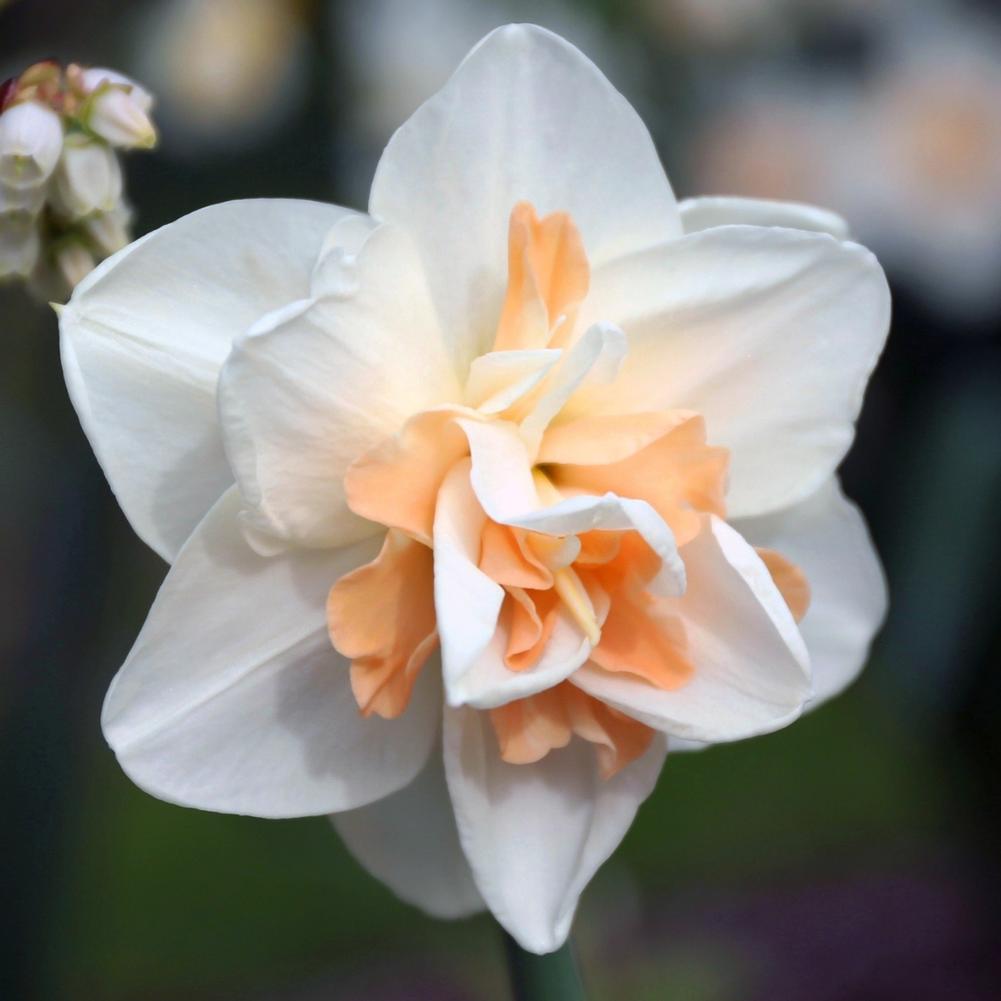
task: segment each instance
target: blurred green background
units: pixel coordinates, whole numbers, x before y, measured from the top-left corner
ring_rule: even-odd
[[[1001,35],[994,4],[888,0],[635,0],[620,2],[169,0],[19,1],[0,5],[0,79],[43,57],[116,67],[156,93],[161,149],[127,159],[128,188],[139,234],[211,202],[244,196],[297,195],[363,207],[373,167],[386,138],[492,25],[533,19],[577,41],[631,99],[650,126],[679,195],[728,192],[816,201],[838,209],[883,260],[895,291],[894,331],[869,393],[844,483],[866,512],[890,577],[892,613],[862,680],[845,695],[780,734],[672,758],[624,844],[584,896],[575,933],[593,999],[749,1001],[982,1001],[1001,996],[998,774],[1000,693],[997,568],[1001,563]],[[166,568],[128,530],[80,430],[62,384],[54,316],[15,287],[0,287],[0,672],[0,923],[0,997],[16,999],[500,999],[507,995],[500,939],[488,919],[439,924],[397,901],[354,863],[324,820],[270,822],[183,810],[151,799],[126,780],[102,740],[98,720],[102,694],[133,640]]]

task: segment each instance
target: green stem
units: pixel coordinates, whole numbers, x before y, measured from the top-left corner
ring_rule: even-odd
[[[509,934],[503,932],[513,998],[517,1001],[585,1001],[585,994],[572,945],[569,940],[556,951],[545,955],[537,955],[523,950]]]

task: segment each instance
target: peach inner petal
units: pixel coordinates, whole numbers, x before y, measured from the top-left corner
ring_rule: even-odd
[[[356,514],[389,527],[401,529],[427,545],[431,543],[436,497],[445,475],[454,463],[468,452],[468,440],[453,420],[462,410],[458,408],[445,407],[419,413],[409,420],[398,435],[389,438],[356,460],[345,474],[345,492],[348,505]]]
[[[500,620],[502,628],[507,627],[508,640],[505,656],[505,664],[511,670],[517,672],[529,669],[537,663],[542,654],[555,626],[558,606],[554,592],[550,590],[529,592],[519,588],[508,588]]]
[[[603,704],[568,682],[563,682],[553,688],[490,710],[490,716],[498,741],[502,759],[511,764],[526,764],[538,761],[552,751],[566,746],[575,735],[595,745],[600,773],[604,779],[610,778],[646,751],[654,735],[651,728]]]
[[[618,552],[607,562],[591,566],[584,576],[601,586],[609,597],[609,610],[601,629],[600,640],[591,653],[591,660],[607,671],[629,673],[661,689],[670,690],[679,688],[691,678],[695,670],[686,655],[686,636],[681,621],[664,610],[667,603],[648,594],[646,587],[658,571],[658,559],[635,531],[620,534]]]
[[[329,592],[326,611],[329,634],[334,647],[351,662],[351,682],[353,692],[363,715],[375,714],[388,718],[399,716],[407,706],[414,683],[424,663],[437,644],[436,621],[433,594],[433,558],[431,549],[391,529],[377,558],[339,579]]]
[[[811,591],[809,582],[804,573],[793,563],[777,551],[766,548],[755,549],[771,575],[776,586],[782,595],[794,618],[798,622],[802,620],[808,610],[811,598]]]
[[[480,569],[500,585],[512,587],[544,589],[552,587],[553,576],[526,537],[526,532],[488,520],[481,539]]]
[[[725,492],[729,453],[727,449],[707,445],[704,420],[700,415],[688,415],[665,422],[664,434],[655,435],[656,422],[646,413],[634,417],[594,418],[557,428],[543,440],[543,451],[551,479],[559,488],[597,493],[610,491],[622,496],[646,500],[672,529],[679,547],[692,539],[699,529],[699,513],[704,512],[725,516]],[[598,439],[601,445],[584,461],[589,434]],[[631,443],[640,447],[630,454],[627,450]],[[561,455],[573,458],[572,462],[560,462]],[[616,457],[606,462],[606,456]]]
[[[520,202],[512,211],[509,223],[508,268],[508,287],[494,343],[494,351],[540,348],[548,346],[560,317],[569,317],[587,293],[590,277],[588,260],[578,231],[568,213],[556,212],[539,219],[530,203]]]
[[[439,489],[451,469],[470,455],[469,439],[459,423],[505,420],[513,427],[549,393],[564,364],[578,306],[589,290],[589,266],[579,232],[566,212],[538,218],[531,205],[519,202],[510,215],[508,255],[509,281],[491,352],[475,365],[464,399],[478,401],[480,409],[450,403],[412,416],[398,433],[356,460],[345,475],[346,500],[355,513],[390,529],[378,558],[340,579],[328,593],[327,620],[332,643],[350,662],[351,686],[362,714],[393,718],[405,711],[417,676],[438,642],[434,601],[433,537]],[[505,667],[513,673],[533,671],[546,653],[558,623],[571,618],[591,643],[590,662],[605,671],[623,673],[662,690],[678,689],[693,677],[683,622],[671,613],[671,599],[654,597],[648,590],[662,569],[661,558],[637,531],[595,530],[555,537],[486,520],[472,530],[467,558],[505,591],[497,623]],[[704,418],[686,409],[631,414],[579,416],[568,420],[549,413],[532,442],[531,474],[539,504],[550,507],[573,495],[610,493],[647,502],[672,530],[679,548],[696,536],[707,512],[723,517],[729,452],[707,444]],[[594,745],[601,775],[610,777],[646,751],[654,731],[578,689],[569,678],[551,688],[489,710],[504,761],[534,763],[577,737]],[[809,604],[809,585],[799,568],[773,550],[758,550],[797,621]]]

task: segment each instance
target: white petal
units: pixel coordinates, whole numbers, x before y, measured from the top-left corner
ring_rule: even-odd
[[[484,422],[460,417],[457,422],[465,434],[470,447],[472,465],[470,480],[477,499],[492,520],[502,523],[538,508],[540,503],[532,475],[532,458],[516,425],[505,421]]]
[[[404,232],[384,225],[372,232],[352,260],[344,259],[340,291],[276,311],[238,339],[219,379],[219,403],[227,456],[245,500],[247,522],[256,538],[269,537],[281,543],[340,546],[371,533],[375,528],[350,513],[342,484],[350,463],[397,431],[413,413],[460,398],[461,392],[440,336],[418,261]],[[323,281],[329,289],[332,279],[328,270]]]
[[[658,738],[647,753],[607,781],[598,776],[593,747],[578,739],[531,765],[514,765],[503,762],[487,715],[471,709],[445,709],[445,768],[461,842],[480,892],[498,921],[526,950],[543,954],[557,949],[567,938],[580,894],[626,833],[640,804],[653,789],[665,756],[663,742]]]
[[[96,89],[105,82],[122,86],[129,88],[128,95],[135,103],[145,111],[151,110],[154,103],[152,95],[134,80],[127,76],[111,69],[100,67],[90,67],[81,74],[82,82],[86,90],[90,92]]]
[[[329,230],[320,248],[313,271],[310,292],[312,298],[320,298],[326,295],[349,294],[355,290],[357,279],[356,256],[378,224],[369,216],[356,213],[344,216]]]
[[[579,411],[624,413],[684,407],[705,414],[710,442],[733,450],[728,508],[733,517],[765,513],[806,497],[830,476],[850,445],[865,385],[884,343],[889,323],[890,302],[885,277],[874,257],[859,245],[838,242],[828,235],[778,228],[726,226],[700,232],[597,268],[579,322],[611,321],[623,328],[630,348],[618,377],[610,386],[582,391],[570,404]]]
[[[142,788],[161,799],[197,808],[270,817],[323,814],[360,806],[400,789],[418,774],[434,743],[439,723],[440,686],[433,672],[424,672],[405,715],[393,721],[361,717],[350,689],[348,663],[333,650],[327,634],[324,606],[329,588],[341,575],[374,557],[377,540],[339,551],[261,558],[248,547],[238,527],[239,496],[234,487],[219,500],[183,548],[168,575],[133,648],[107,694],[102,719],[104,733],[127,774]]]
[[[522,432],[535,452],[545,430],[579,388],[587,381],[602,385],[612,382],[617,375],[627,349],[626,339],[622,331],[610,324],[598,323],[588,328],[573,345],[564,351],[562,359],[532,410],[521,423]]]
[[[371,874],[384,883],[405,902],[415,905],[434,917],[448,919],[467,916],[483,910],[485,906],[473,880],[471,871],[460,844],[453,810],[446,783],[441,753],[439,749],[431,754],[424,768],[415,780],[401,790],[370,805],[332,815],[332,823],[353,855]]]
[[[465,461],[456,464],[446,477],[439,492],[434,523],[435,603],[446,694],[449,701],[460,705],[465,699],[464,680],[486,651],[496,631],[498,617],[504,597],[504,590],[478,568],[482,530],[487,519],[472,491],[469,481],[469,462]]]
[[[547,689],[565,679],[586,661],[592,647],[571,615],[561,609],[543,655],[532,668],[517,672],[509,670],[504,661],[509,634],[498,621],[505,591],[478,567],[481,539],[487,517],[470,484],[470,461],[457,462],[446,478],[439,493],[434,526],[436,608],[447,703],[452,706],[471,705],[487,709]]]
[[[489,709],[548,689],[567,679],[588,660],[592,646],[571,614],[562,606],[557,610],[555,624],[540,659],[530,668],[519,671],[509,670],[504,659],[510,634],[499,624],[488,647],[464,675],[446,688],[448,704],[452,706],[470,705],[480,709]],[[607,613],[607,603],[600,616],[595,609],[595,616],[600,622]]]
[[[466,365],[490,348],[507,282],[507,232],[510,213],[519,200],[529,200],[540,214],[567,210],[580,228],[592,265],[681,233],[676,203],[647,130],[627,102],[585,56],[564,40],[534,25],[511,25],[492,32],[469,54],[443,89],[426,103],[394,135],[383,154],[371,189],[370,208],[372,216],[404,225],[417,240],[446,335],[452,339]]]
[[[36,188],[46,182],[57,165],[63,145],[63,125],[60,116],[48,106],[37,101],[29,100],[11,106],[0,114],[0,183],[13,188]]]
[[[29,277],[37,264],[41,250],[41,238],[38,220],[34,216],[21,212],[15,212],[4,216],[0,214],[0,279],[12,274]]]
[[[745,224],[759,226],[771,226],[825,233],[843,241],[849,237],[848,223],[839,215],[827,209],[802,203],[729,196],[711,196],[685,199],[678,204],[685,234],[725,225]]]
[[[60,213],[74,220],[83,218],[97,212],[110,212],[119,205],[122,193],[122,173],[118,158],[113,150],[104,143],[92,140],[66,141],[61,159],[54,175],[52,187],[53,202]]]
[[[490,352],[476,358],[472,363],[465,387],[465,397],[467,405],[475,407],[485,414],[496,414],[505,410],[536,387],[550,372],[563,356],[563,351],[556,349],[536,349]]]
[[[512,518],[509,523],[519,527],[552,535],[578,534],[593,530],[614,531],[626,531],[635,530],[662,561],[662,568],[648,586],[649,591],[662,596],[677,596],[685,591],[686,572],[672,530],[646,501],[621,497],[608,493],[600,497],[583,495],[569,498],[556,505]]]
[[[795,506],[765,517],[742,520],[734,525],[751,544],[775,549],[803,570],[811,586],[811,604],[799,626],[810,654],[814,691],[810,708],[839,693],[854,680],[865,664],[871,641],[882,623],[887,607],[887,588],[879,560],[860,512],[844,496],[834,476],[815,493]]]
[[[810,694],[808,653],[791,615],[762,561],[748,544],[724,522],[712,516],[710,527],[681,549],[688,573],[686,594],[672,602],[670,610],[684,622],[688,644],[687,655],[694,667],[694,675],[684,686],[672,691],[659,690],[644,682],[586,665],[572,679],[582,689],[670,736],[703,741],[723,741],[740,739],[780,728],[796,718]]]
[[[79,286],[61,316],[61,349],[67,386],[84,429],[118,499],[137,534],[167,560],[171,559],[208,509],[232,482],[218,427],[215,392],[219,371],[234,338],[267,311],[308,294],[311,269],[325,233],[348,210],[306,201],[256,200],[231,202],[200,210],[137,241],[101,265]]]

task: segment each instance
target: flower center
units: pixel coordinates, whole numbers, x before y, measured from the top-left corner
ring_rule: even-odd
[[[553,589],[560,598],[591,644],[596,647],[600,640],[601,631],[592,606],[581,580],[571,567],[563,566],[553,572]],[[540,468],[536,467],[533,470],[533,479],[541,502],[545,505],[553,505],[561,502],[563,498],[552,482]]]
[[[577,317],[589,289],[590,272],[581,237],[567,213],[539,218],[525,202],[512,210],[509,229],[508,285],[491,351],[473,361],[462,400],[417,414],[394,436],[353,463],[345,478],[346,499],[354,512],[389,529],[379,557],[336,582],[328,596],[327,615],[332,644],[351,662],[352,687],[362,713],[394,718],[405,710],[417,675],[441,638],[446,683],[459,675],[512,679],[511,697],[483,696],[469,703],[489,710],[503,759],[513,763],[534,762],[576,735],[596,745],[603,774],[611,775],[648,747],[653,731],[576,688],[572,674],[586,663],[667,690],[683,686],[692,675],[684,627],[672,603],[684,588],[683,549],[712,515],[723,517],[728,451],[707,445],[703,418],[687,410],[629,414],[582,413],[577,403],[589,380],[613,378],[625,338],[607,323],[578,330]],[[776,554],[768,568],[800,606],[809,592],[795,568]],[[456,631],[481,637],[460,650],[452,636]],[[494,621],[482,624],[482,607],[494,608]],[[481,604],[462,607],[475,591]]]

